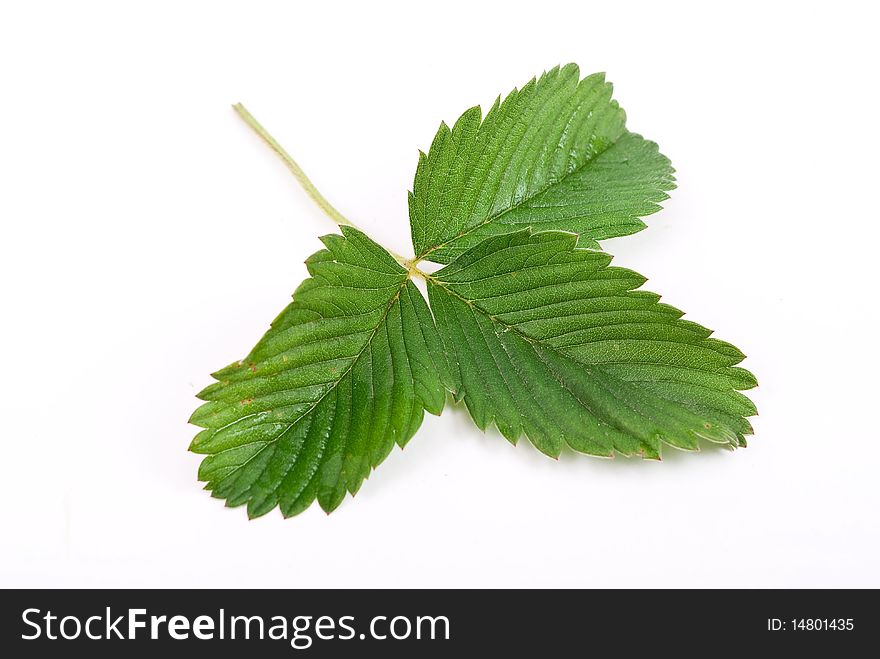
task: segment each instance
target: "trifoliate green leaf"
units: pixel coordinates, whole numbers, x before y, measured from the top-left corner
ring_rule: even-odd
[[[430,304],[453,367],[457,398],[464,401],[475,423],[484,430],[491,422],[512,442],[524,433],[541,452],[557,457],[564,445],[585,453],[608,456],[614,453],[659,457],[662,442],[683,449],[697,449],[700,439],[742,447],[752,428],[745,417],[757,413],[751,401],[737,391],[757,384],[750,372],[736,366],[745,356],[734,346],[710,337],[710,330],[681,318],[683,312],[660,302],[658,295],[637,290],[646,280],[633,271],[608,265],[612,258],[603,252],[576,248],[577,236],[573,233],[520,231],[488,238],[433,275],[428,283]]]
[[[487,237],[527,226],[539,230],[562,229],[580,234],[579,245],[597,247],[598,240],[635,233],[646,226],[639,218],[655,212],[674,185],[670,161],[658,152],[657,145],[625,130],[625,113],[612,98],[612,87],[600,73],[581,79],[576,64],[553,69],[496,102],[482,121],[480,107],[469,108],[450,129],[442,123],[427,155],[421,152],[409,203],[411,230],[416,257],[444,264]]]
[[[307,260],[310,276],[248,357],[213,374],[217,381],[198,394],[205,402],[190,419],[203,429],[192,442],[191,450],[205,455],[198,474],[215,496],[258,517],[277,506],[286,517],[301,512],[316,500],[329,513],[351,494],[398,443],[402,448],[420,426],[425,411],[441,413],[447,390],[465,404],[476,424],[484,430],[493,424],[513,443],[524,434],[542,452],[557,457],[564,447],[599,456],[619,454],[659,458],[663,444],[695,451],[703,439],[732,447],[745,446],[755,405],[740,391],[756,386],[754,375],[739,366],[744,354],[641,288],[645,277],[610,264],[611,257],[597,249],[599,240],[633,233],[645,227],[640,218],[656,211],[674,185],[673,170],[656,145],[625,129],[625,117],[601,73],[582,79],[574,64],[552,70],[496,102],[484,118],[478,106],[465,112],[451,130],[443,123],[427,155],[421,153],[409,204],[415,259],[389,253],[355,228],[316,189],[299,166],[240,103],[234,109],[282,159],[315,202],[342,228],[342,234],[322,238],[327,247]],[[430,308],[410,279],[414,275],[427,280]],[[446,266],[432,275],[417,268],[423,258]]]
[[[214,374],[217,381],[198,394],[206,402],[193,414],[191,422],[203,428],[191,444],[193,452],[206,454],[198,474],[215,496],[224,499],[231,506],[246,504],[250,517],[262,515],[278,505],[285,516],[297,515],[316,499],[328,513],[338,506],[348,491],[354,495],[367,475],[388,455],[395,443],[403,447],[421,424],[424,409],[438,415],[444,407],[446,367],[430,310],[402,267],[387,252],[356,229],[343,227],[343,235],[324,236],[325,247],[306,261],[311,275],[295,292],[292,303],[274,321],[271,328],[247,357]]]

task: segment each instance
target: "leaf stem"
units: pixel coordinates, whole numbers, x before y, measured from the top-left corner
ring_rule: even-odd
[[[239,116],[282,160],[309,196],[328,217],[339,226],[349,226],[364,232],[360,228],[340,213],[317,189],[299,165],[290,155],[241,103],[236,103],[232,107]],[[426,278],[425,274],[415,266],[419,259],[410,260],[383,246],[411,275],[420,276]]]
[[[282,160],[309,196],[321,209],[332,220],[338,225],[357,227],[340,213],[316,188],[299,165],[286,151],[240,102],[232,106],[238,115]]]

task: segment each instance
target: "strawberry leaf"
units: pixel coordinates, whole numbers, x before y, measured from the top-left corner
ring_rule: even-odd
[[[496,102],[482,121],[480,107],[468,109],[451,128],[442,123],[427,155],[421,152],[409,203],[411,233],[417,258],[446,264],[487,237],[527,226],[542,230],[557,229],[579,233],[579,245],[598,247],[598,240],[635,233],[646,226],[639,218],[655,212],[674,185],[673,170],[668,159],[659,153],[657,145],[625,130],[625,113],[612,98],[612,87],[600,73],[581,79],[576,64],[553,69]]]
[[[556,457],[564,445],[585,453],[610,457],[614,453],[659,458],[662,442],[681,449],[698,449],[700,438],[738,447],[753,430],[745,417],[756,413],[751,401],[737,391],[757,384],[750,373],[735,366],[745,357],[735,346],[709,337],[710,331],[695,323],[681,319],[682,312],[661,302],[656,294],[636,290],[646,280],[635,272],[607,265],[612,258],[602,252],[576,248],[577,235],[569,233],[520,231],[487,239],[429,278],[429,297],[442,338],[451,359],[457,399],[463,400],[476,424],[483,430],[492,422],[513,443],[523,432],[540,451]]]
[[[542,452],[557,457],[565,447],[592,455],[660,457],[663,444],[696,451],[702,439],[735,448],[745,446],[755,405],[741,392],[758,384],[752,374],[739,366],[744,354],[641,287],[645,278],[630,270],[610,266],[611,257],[599,250],[598,240],[637,232],[674,186],[671,165],[653,143],[625,130],[625,118],[601,73],[581,79],[576,65],[555,68],[496,102],[484,119],[478,106],[465,112],[451,130],[443,123],[427,155],[421,154],[409,203],[415,258],[409,259],[384,249],[351,224],[311,183],[298,164],[239,103],[234,109],[279,156],[318,206],[341,227],[342,234],[323,237],[325,248],[308,259],[309,277],[248,356],[213,374],[217,381],[198,394],[205,402],[190,419],[201,428],[190,449],[205,456],[198,471],[208,490],[231,506],[245,505],[252,518],[278,507],[285,517],[300,513],[316,501],[330,513],[385,459],[395,444],[403,447],[420,426],[425,411],[440,415],[448,391],[465,404],[478,428],[494,425],[512,443],[524,435]],[[431,275],[417,268],[423,258],[446,266]],[[422,277],[427,283],[430,307],[410,278]]]
[[[213,374],[217,381],[198,394],[206,403],[193,414],[191,422],[204,428],[192,442],[191,451],[206,454],[198,473],[214,496],[225,499],[228,506],[247,505],[249,517],[257,517],[278,505],[285,516],[297,515],[315,500],[329,513],[341,503],[346,491],[355,494],[370,471],[385,459],[395,443],[403,447],[421,424],[424,410],[438,415],[444,406],[446,369],[431,314],[423,298],[403,269],[387,252],[355,228],[342,227],[343,234],[323,237],[327,249],[315,253],[307,262],[311,277],[297,289],[292,302],[273,323],[271,328],[246,358]]]

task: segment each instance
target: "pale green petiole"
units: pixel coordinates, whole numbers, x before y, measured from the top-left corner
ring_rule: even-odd
[[[342,226],[350,226],[363,231],[338,211],[318,190],[295,160],[290,155],[241,103],[236,103],[232,107],[244,122],[279,156],[309,196],[328,217],[336,224]],[[412,276],[427,277],[424,273],[416,267],[417,260],[408,259],[384,247]]]

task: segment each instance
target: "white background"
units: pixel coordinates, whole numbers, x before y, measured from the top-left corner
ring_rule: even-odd
[[[4,3],[0,16],[0,192],[3,377],[0,381],[0,586],[404,586],[730,586],[735,587],[880,586],[878,495],[878,172],[877,19],[868,3],[699,3],[541,2],[357,4],[240,2]],[[333,204],[391,248],[410,255],[406,202],[419,148],[427,149],[438,124],[567,60],[609,75],[632,129],[658,142],[676,166],[679,188],[641,234],[605,243],[617,262],[648,275],[648,288],[743,349],[758,380],[756,434],[745,451],[667,452],[662,463],[565,455],[556,463],[522,441],[515,449],[495,432],[480,434],[461,408],[427,419],[405,451],[396,450],[353,498],[328,517],[316,507],[286,522],[277,511],[254,522],[205,493],[195,479],[199,458],[186,450],[195,429],[185,423],[210,372],[246,354],[306,274],[302,261],[320,246],[317,236],[334,230],[276,159],[234,115],[229,104],[242,100],[293,154]]]

